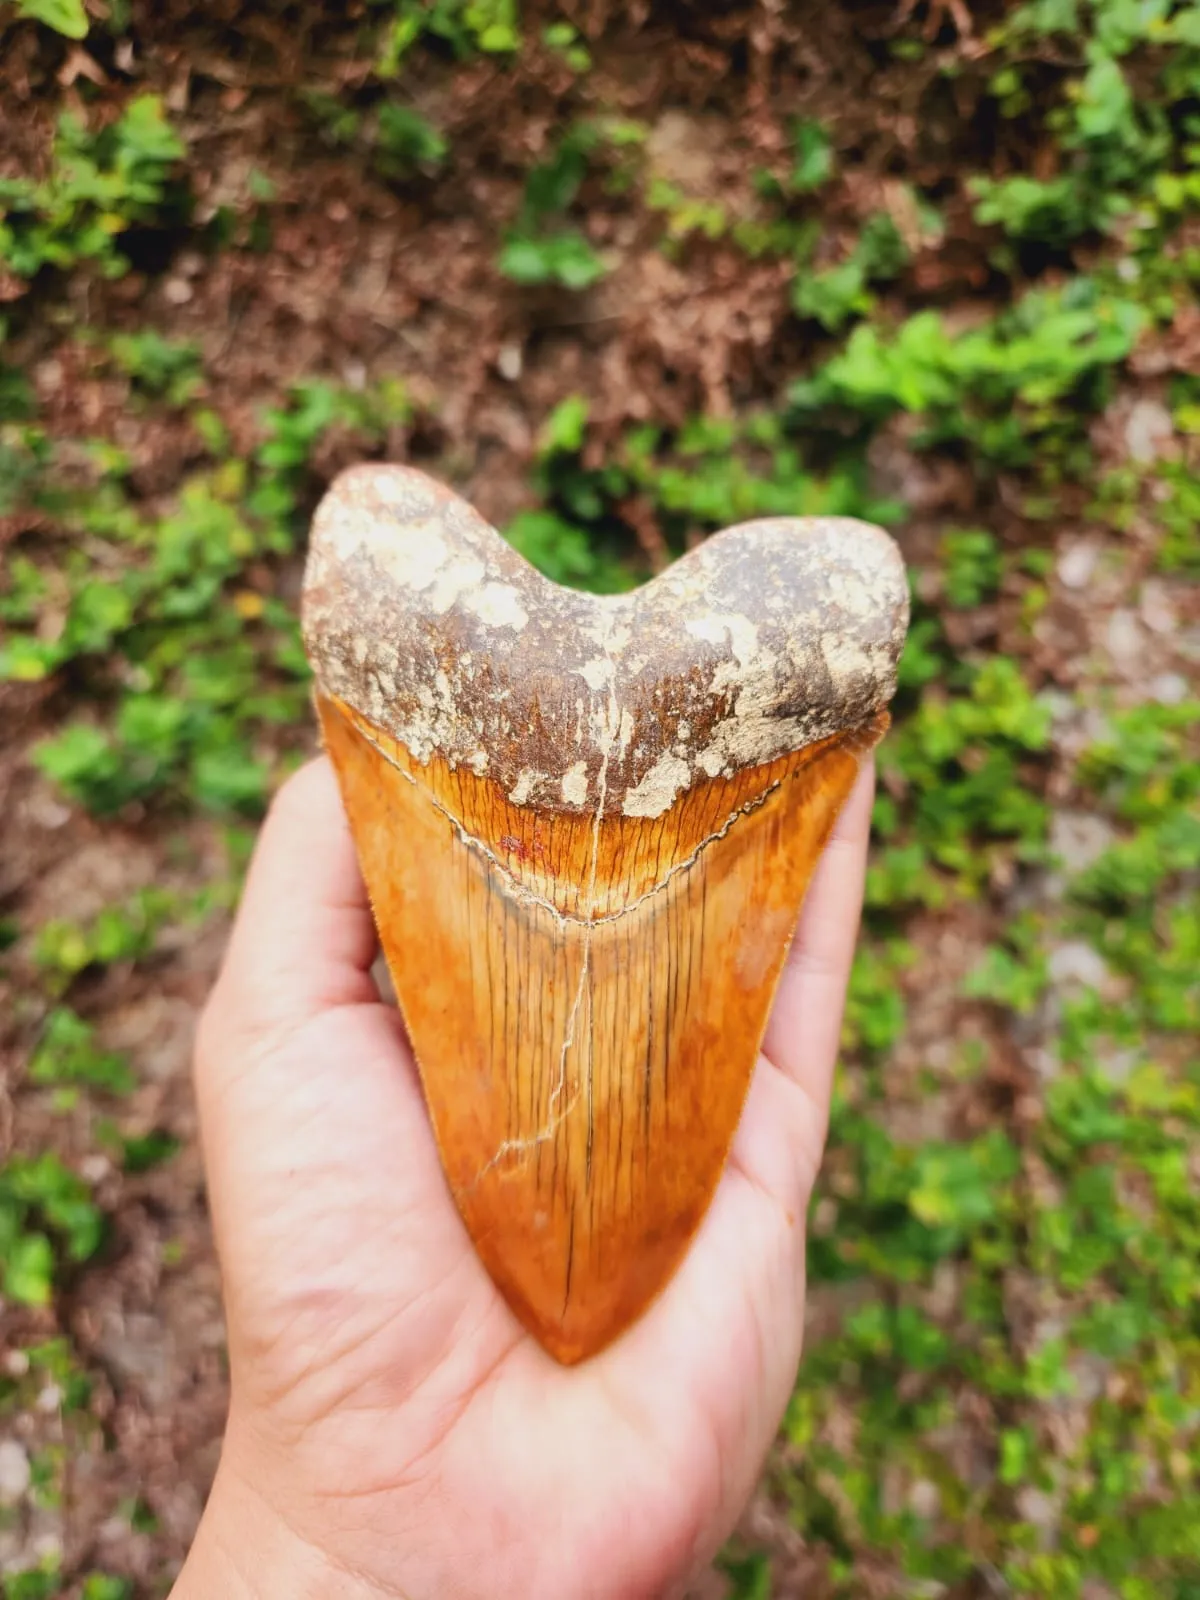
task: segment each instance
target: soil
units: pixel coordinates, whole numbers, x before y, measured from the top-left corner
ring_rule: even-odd
[[[148,325],[202,349],[206,393],[242,455],[261,437],[261,414],[295,379],[321,374],[353,386],[399,376],[423,409],[387,450],[434,466],[496,524],[536,502],[530,470],[539,429],[558,400],[585,393],[601,441],[631,422],[677,423],[699,411],[723,417],[777,396],[822,340],[790,314],[787,264],[750,260],[727,241],[696,241],[668,260],[647,214],[621,193],[584,192],[584,226],[593,244],[618,253],[620,265],[588,299],[513,286],[495,268],[501,236],[519,210],[525,173],[576,111],[599,105],[652,124],[651,165],[693,196],[749,196],[755,169],[787,172],[792,118],[835,121],[847,175],[832,192],[830,219],[851,234],[868,214],[902,203],[897,176],[932,187],[959,167],[1023,161],[1020,126],[989,123],[977,78],[940,71],[952,54],[970,60],[961,7],[920,6],[916,17],[933,42],[923,61],[897,61],[886,46],[899,21],[893,0],[848,5],[588,0],[563,8],[584,29],[595,63],[584,87],[551,51],[533,43],[515,66],[487,57],[464,66],[430,50],[404,84],[455,151],[445,178],[389,182],[357,150],[332,149],[298,91],[355,97],[369,114],[379,93],[366,41],[367,5],[135,3],[121,39],[98,28],[78,47],[25,24],[0,33],[0,173],[40,170],[57,113],[79,103],[115,113],[133,91],[161,93],[186,142],[196,209],[176,234],[146,233],[127,277],[40,280],[14,323],[6,360],[30,375],[52,435],[113,437],[135,460],[134,485],[147,506],[167,505],[198,450],[195,432],[165,412],[138,408],[73,335],[78,326],[131,331]],[[50,1149],[94,1181],[110,1222],[105,1242],[46,1311],[0,1305],[2,1361],[25,1400],[13,1430],[25,1457],[66,1445],[62,1497],[0,1522],[0,1572],[59,1549],[67,1575],[99,1568],[134,1578],[139,1596],[162,1593],[192,1539],[218,1455],[227,1395],[220,1288],[209,1230],[188,1065],[192,1031],[224,945],[224,914],[167,935],[150,960],[118,965],[76,983],[71,1003],[136,1064],[139,1087],[122,1112],[123,1132],[169,1132],[181,1146],[174,1159],[138,1177],[97,1152],[95,1115],[84,1102],[66,1116],[22,1076],[31,1042],[31,933],[52,917],[78,920],[148,884],[198,888],[229,872],[224,828],[202,816],[130,812],[104,823],[68,803],[29,763],[31,746],[71,708],[71,673],[43,684],[0,684],[0,909],[22,932],[0,979],[0,1142],[27,1153]],[[962,907],[910,927],[909,1023],[888,1115],[895,1138],[959,1134],[997,1111],[1019,1122],[1033,1089],[1025,1059],[959,987],[997,923],[995,911]],[[1083,596],[1063,579],[1036,630],[1033,665],[1043,683],[1075,688],[1097,653],[1113,655],[1112,617],[1137,644],[1117,661],[1116,689],[1129,703],[1182,662],[1160,620],[1122,608],[1121,594]],[[945,526],[982,519],[1019,544],[1021,519],[949,462],[917,461],[898,432],[873,463],[881,490],[899,482],[914,512],[902,538],[917,565]],[[896,307],[953,306],[968,320],[988,310],[996,288],[966,209],[949,204],[945,244],[918,253]],[[743,1521],[748,1543],[772,1551],[775,1596],[815,1600],[834,1591],[828,1553],[807,1548],[766,1486]],[[66,1411],[52,1381],[30,1384],[24,1346],[66,1334],[94,1385],[85,1419]],[[946,1077],[931,1094],[942,1040],[975,1034],[992,1053],[984,1104]],[[962,645],[1015,628],[1001,601],[964,621]],[[333,436],[312,463],[311,496],[359,447]],[[253,171],[272,186],[269,235],[255,236],[246,185]],[[1074,708],[1052,759],[1065,803],[1080,708]],[[810,1308],[814,1337],[843,1314],[844,1291],[822,1290]],[[1159,585],[1179,637],[1198,623],[1194,600]],[[859,1595],[895,1595],[894,1572],[858,1564]],[[1128,437],[1130,395],[1106,414],[1118,455]],[[265,576],[279,597],[295,599],[297,562]],[[977,39],[1003,5],[979,3],[969,17]],[[976,1436],[965,1418],[958,1451],[968,1478]],[[524,31],[535,41],[551,11],[533,4]],[[232,236],[217,248],[210,221],[229,209]],[[314,747],[312,728],[284,734],[280,748]],[[0,520],[0,546],[39,529]],[[726,1581],[713,1572],[694,1594],[721,1596]]]

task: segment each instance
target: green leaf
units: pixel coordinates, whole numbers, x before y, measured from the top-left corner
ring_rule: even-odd
[[[136,1085],[136,1079],[122,1056],[113,1052],[98,1050],[94,1043],[94,1028],[68,1007],[59,1006],[50,1012],[29,1064],[29,1076],[32,1082],[47,1085],[84,1084],[112,1094],[128,1094]]]
[[[385,102],[378,112],[378,146],[386,172],[389,164],[395,173],[416,167],[436,168],[444,161],[449,147],[446,139],[431,123],[410,107]]]
[[[621,592],[633,587],[633,577],[617,561],[597,548],[583,529],[548,511],[532,510],[518,514],[505,530],[505,537],[530,563],[556,582],[572,587],[603,593]]]
[[[729,1600],[770,1600],[772,1587],[770,1560],[759,1552],[742,1557],[727,1553],[716,1563],[729,1582]]]
[[[509,240],[502,251],[498,265],[503,274],[519,284],[532,286],[556,283],[569,289],[582,291],[603,277],[607,270],[600,258],[580,233],[572,230],[541,239],[519,236]]]
[[[1112,57],[1100,53],[1093,61],[1081,85],[1077,124],[1081,136],[1088,140],[1100,139],[1117,131],[1129,115],[1132,107],[1132,92],[1120,66]]]
[[[956,609],[974,608],[996,593],[1003,576],[1002,558],[995,536],[986,529],[950,529],[943,536],[941,546],[943,565],[943,585],[946,601]]]
[[[1028,4],[1020,7],[1011,20],[1014,29],[1027,29],[1042,34],[1058,32],[1074,33],[1079,26],[1078,0],[1033,0]]]
[[[122,1163],[125,1171],[134,1174],[146,1172],[170,1159],[180,1149],[180,1141],[173,1136],[160,1130],[154,1130],[143,1136],[126,1137],[122,1141]]]
[[[539,439],[539,454],[546,455],[557,453],[577,454],[582,450],[591,405],[583,395],[571,395],[557,405],[547,420]]]
[[[186,155],[186,147],[181,137],[167,120],[162,100],[156,95],[147,93],[138,96],[129,103],[116,127],[120,142],[117,157],[118,166],[130,171],[139,163],[166,166]]]
[[[988,1223],[995,1216],[1003,1184],[1013,1179],[1019,1167],[1019,1155],[1003,1134],[991,1133],[969,1145],[930,1143],[916,1150],[915,1182],[907,1200],[912,1214],[929,1228],[946,1230],[959,1237]]]
[[[22,1233],[9,1245],[3,1279],[3,1291],[6,1296],[22,1304],[34,1306],[46,1306],[50,1301],[53,1287],[54,1257],[52,1246],[43,1233]]]
[[[79,41],[85,38],[89,30],[90,23],[82,0],[17,0],[17,10],[23,16],[39,22],[68,38]]]
[[[55,1600],[61,1593],[61,1573],[58,1557],[45,1557],[37,1568],[10,1573],[2,1579],[4,1600]]]
[[[192,786],[197,799],[202,805],[218,810],[261,811],[265,801],[268,773],[266,766],[255,759],[243,740],[233,740],[199,752],[192,765]]]
[[[101,810],[107,807],[102,799],[119,780],[121,764],[108,735],[91,724],[78,723],[66,727],[56,737],[43,741],[33,748],[33,761],[43,772],[73,798],[95,800]]]
[[[822,187],[832,175],[834,167],[833,147],[829,135],[823,125],[818,121],[802,119],[795,123],[792,136],[795,160],[790,180],[791,190],[798,194],[809,194]]]
[[[518,50],[520,43],[520,36],[510,24],[498,22],[485,27],[478,37],[479,46],[483,51],[491,53],[504,53]]]
[[[792,302],[798,315],[814,319],[829,332],[838,332],[852,317],[870,312],[874,299],[866,289],[865,275],[861,263],[853,257],[840,264],[810,275],[802,268],[793,283]]]
[[[566,211],[574,201],[587,172],[589,156],[599,142],[599,130],[590,122],[578,121],[569,128],[550,157],[532,168],[525,179],[524,214],[528,224],[533,224]]]
[[[84,1579],[80,1600],[132,1600],[133,1588],[130,1580],[100,1573],[92,1573]]]

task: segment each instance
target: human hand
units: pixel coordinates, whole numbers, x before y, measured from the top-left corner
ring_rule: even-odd
[[[323,759],[296,775],[279,795],[260,838],[226,960],[201,1024],[195,1074],[213,1217],[224,1280],[232,1381],[231,1411],[216,1485],[174,1598],[402,1600],[646,1600],[673,1592],[724,1540],[750,1493],[794,1382],[804,1317],[804,1220],[825,1137],[833,1067],[862,891],[873,782],[865,771],[845,807],[807,897],[726,1169],[711,1207],[677,1274],[643,1317],[598,1357],[568,1370],[555,1364],[519,1325],[478,1261],[443,1179],[414,1064],[397,1011],[381,1001],[371,974],[377,941],[333,773]]]

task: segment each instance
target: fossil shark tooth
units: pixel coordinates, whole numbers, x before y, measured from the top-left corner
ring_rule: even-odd
[[[517,1316],[555,1358],[570,1363],[594,1354],[634,1320],[670,1278],[711,1200],[736,1127],[777,981],[811,873],[864,756],[882,735],[907,621],[907,586],[898,550],[881,530],[847,519],[761,520],[717,535],[639,591],[613,599],[564,590],[540,576],[462,500],[414,470],[371,464],[343,474],[317,509],[305,579],[302,622],[324,738],[336,770],[451,1191],[480,1257]]]

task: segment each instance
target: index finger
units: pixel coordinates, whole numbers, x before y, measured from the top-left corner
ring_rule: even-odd
[[[806,1091],[826,1120],[846,994],[861,912],[874,791],[874,762],[867,761],[843,807],[811,883],[778,989],[762,1047],[765,1058]]]

